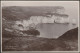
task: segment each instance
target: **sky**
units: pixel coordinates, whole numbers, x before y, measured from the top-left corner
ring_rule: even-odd
[[[68,14],[70,19],[75,19],[78,23],[79,17],[79,1],[1,1],[1,5],[4,6],[63,6],[65,9],[65,13]]]

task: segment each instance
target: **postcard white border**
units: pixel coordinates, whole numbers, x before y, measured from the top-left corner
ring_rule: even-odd
[[[6,52],[4,53],[8,52],[12,53],[10,52],[17,52],[15,53],[20,52],[25,52],[23,53],[30,52],[60,52],[58,53],[62,52],[66,53],[71,52],[79,52],[80,46],[79,48],[80,44],[79,46],[80,41],[79,43],[80,40],[79,39],[80,35],[79,37],[79,7],[78,10],[78,51],[2,51],[2,2],[3,2],[5,1],[1,1],[1,52]],[[54,1],[24,1],[27,2],[56,2]],[[58,2],[78,2],[78,6],[79,5],[79,1],[55,1]],[[6,0],[6,2],[7,2],[7,1]],[[13,1],[12,0],[12,2],[13,2]],[[21,2],[22,2],[22,1],[21,0]]]

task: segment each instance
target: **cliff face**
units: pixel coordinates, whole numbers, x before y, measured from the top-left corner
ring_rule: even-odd
[[[59,10],[57,9],[63,10],[65,8],[61,6],[39,6],[41,7],[37,6],[32,7],[28,6],[24,6],[26,7],[20,6],[10,6],[6,7],[3,7],[2,10],[3,25],[2,23],[3,26],[3,29],[5,28],[14,29],[11,27],[15,25],[15,21],[16,21],[26,20],[26,21],[26,24],[25,22],[25,21],[21,24],[23,25],[24,23],[24,26],[27,25],[28,27],[29,23],[30,22],[31,25],[31,22],[34,23],[31,21],[30,21],[28,22],[27,20],[31,20],[30,19],[31,16],[34,16],[37,15],[35,16],[39,15],[43,15],[49,12],[49,13],[53,12],[57,12]],[[35,21],[36,23],[38,22],[36,21]],[[17,27],[16,26],[16,28],[17,28]],[[19,27],[18,26],[18,28],[19,28]],[[5,30],[3,30],[3,31],[4,31]]]
[[[32,7],[28,7],[16,6],[12,6],[10,7],[3,7],[2,10],[3,14],[2,12],[2,17],[8,20],[14,21],[24,19],[29,19],[30,16],[34,15],[38,16],[36,15],[42,15],[48,12],[57,12],[58,9],[63,10],[65,8],[61,6],[55,6],[51,7],[50,5],[50,7],[46,6],[38,7],[40,6]]]

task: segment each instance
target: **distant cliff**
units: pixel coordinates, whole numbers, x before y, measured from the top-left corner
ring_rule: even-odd
[[[29,16],[37,15],[35,16],[40,15],[44,15],[46,13],[54,12],[58,12],[58,9],[63,10],[64,10],[64,7],[60,6],[43,6],[39,7],[39,6],[32,7],[28,6],[29,7],[16,6],[11,6],[9,7],[3,7],[2,10],[2,17],[6,19],[7,20],[15,21],[18,20],[25,19],[29,19],[31,17]]]

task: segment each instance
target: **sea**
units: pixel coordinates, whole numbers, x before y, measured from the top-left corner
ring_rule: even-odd
[[[65,33],[69,30],[77,27],[77,26],[72,24],[68,24],[56,23],[40,23],[42,24],[38,24],[36,27],[37,29],[40,33],[39,37],[50,38],[57,38]]]

